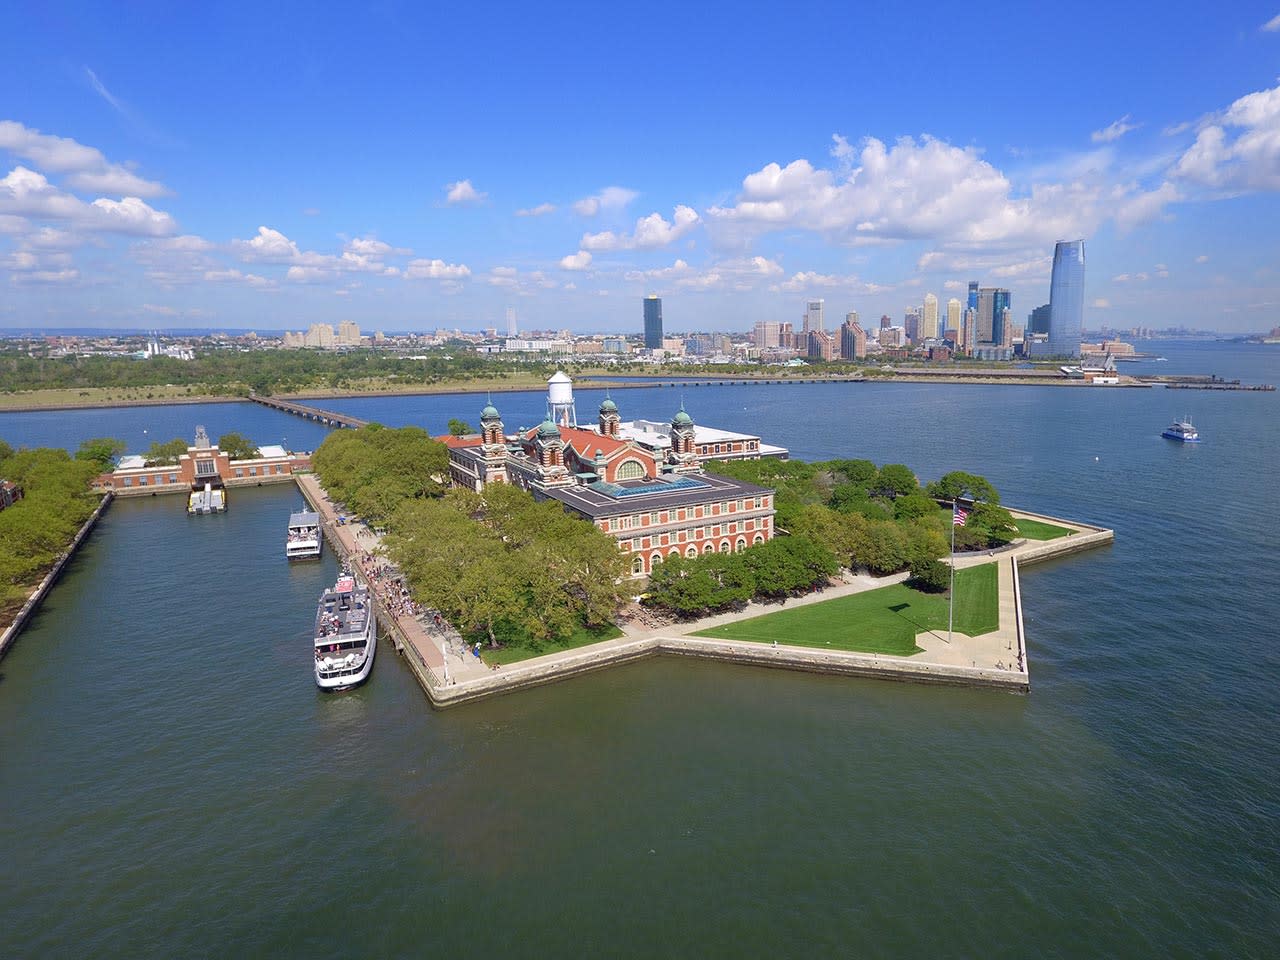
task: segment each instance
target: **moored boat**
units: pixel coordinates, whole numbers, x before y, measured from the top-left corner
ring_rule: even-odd
[[[1189,416],[1182,420],[1175,420],[1173,424],[1162,432],[1162,437],[1183,442],[1199,442],[1198,433]]]
[[[358,585],[351,573],[343,572],[334,587],[323,592],[318,603],[314,634],[314,667],[317,686],[324,690],[335,691],[350,689],[364,682],[370,674],[376,652],[376,620],[367,587]]]
[[[300,511],[290,514],[286,545],[286,555],[288,559],[303,559],[320,557],[322,550],[322,540],[319,513],[307,511]]]

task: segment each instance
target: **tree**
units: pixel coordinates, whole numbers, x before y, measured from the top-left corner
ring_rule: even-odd
[[[115,458],[126,451],[126,445],[124,441],[113,438],[94,438],[82,441],[74,459],[96,463],[100,470],[106,471],[112,468]]]
[[[907,466],[900,464],[886,464],[880,468],[873,485],[873,492],[890,497],[904,496],[914,492],[918,489],[919,483],[914,473]]]
[[[456,418],[449,418],[447,427],[449,434],[456,437],[466,436],[477,432],[471,425],[464,421]]]
[[[935,558],[926,558],[915,561],[910,568],[911,575],[907,582],[908,586],[927,593],[938,593],[943,592],[948,588],[951,572],[950,567]]]
[[[163,443],[154,440],[144,456],[146,467],[176,464],[181,456],[187,453],[189,446],[188,442],[182,438],[176,438]]]
[[[257,458],[261,455],[258,447],[238,432],[227,432],[218,438],[217,445],[222,453],[226,454],[233,460],[244,460]]]
[[[893,503],[893,514],[895,519],[901,521],[915,521],[934,516],[938,513],[938,508],[934,501],[917,490],[905,496],[898,497]]]
[[[941,500],[953,501],[962,496],[967,496],[977,500],[995,504],[999,503],[999,494],[993,485],[982,476],[962,471],[952,471],[926,486],[928,496]]]
[[[14,451],[10,445],[4,441],[0,439],[0,461],[4,461],[13,455]]]

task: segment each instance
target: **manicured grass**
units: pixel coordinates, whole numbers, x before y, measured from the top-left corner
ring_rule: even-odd
[[[805,646],[906,656],[919,652],[914,635],[927,629],[945,635],[948,618],[947,594],[924,594],[899,583],[879,589],[770,614],[697,632],[696,636]],[[996,563],[956,571],[955,630],[972,636],[998,629],[998,580]]]
[[[497,649],[481,648],[482,660],[487,664],[510,664],[531,658],[584,646],[616,638],[622,636],[622,632],[615,624],[608,624],[592,629],[581,627],[570,636],[561,640],[537,641],[529,638],[507,643]]]
[[[1056,525],[1025,518],[1019,519],[1014,518],[1019,536],[1032,540],[1044,541],[1056,539],[1074,534],[1073,530]]]

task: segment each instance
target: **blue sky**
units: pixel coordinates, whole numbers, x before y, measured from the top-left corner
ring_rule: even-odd
[[[1191,325],[1241,333],[1280,324],[1280,1],[1266,3],[1104,4],[1039,5],[883,4],[470,4],[448,11],[420,4],[370,3],[365,10],[309,4],[45,4],[9,20],[0,42],[0,327],[58,326],[288,328],[352,318],[368,331],[498,327],[513,306],[523,329],[638,330],[644,293],[661,293],[668,329],[746,330],[757,320],[799,320],[805,297],[825,297],[828,316],[898,317],[933,291],[944,304],[972,279],[1011,288],[1016,317],[1046,301],[1053,241],[1087,239],[1087,327]]]

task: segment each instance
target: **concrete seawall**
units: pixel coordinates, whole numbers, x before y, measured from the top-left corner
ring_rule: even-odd
[[[114,498],[112,493],[108,492],[103,497],[98,506],[77,532],[64,553],[60,555],[52,568],[30,595],[9,625],[0,636],[0,659],[6,653],[56,582],[66,565],[74,555]]]

